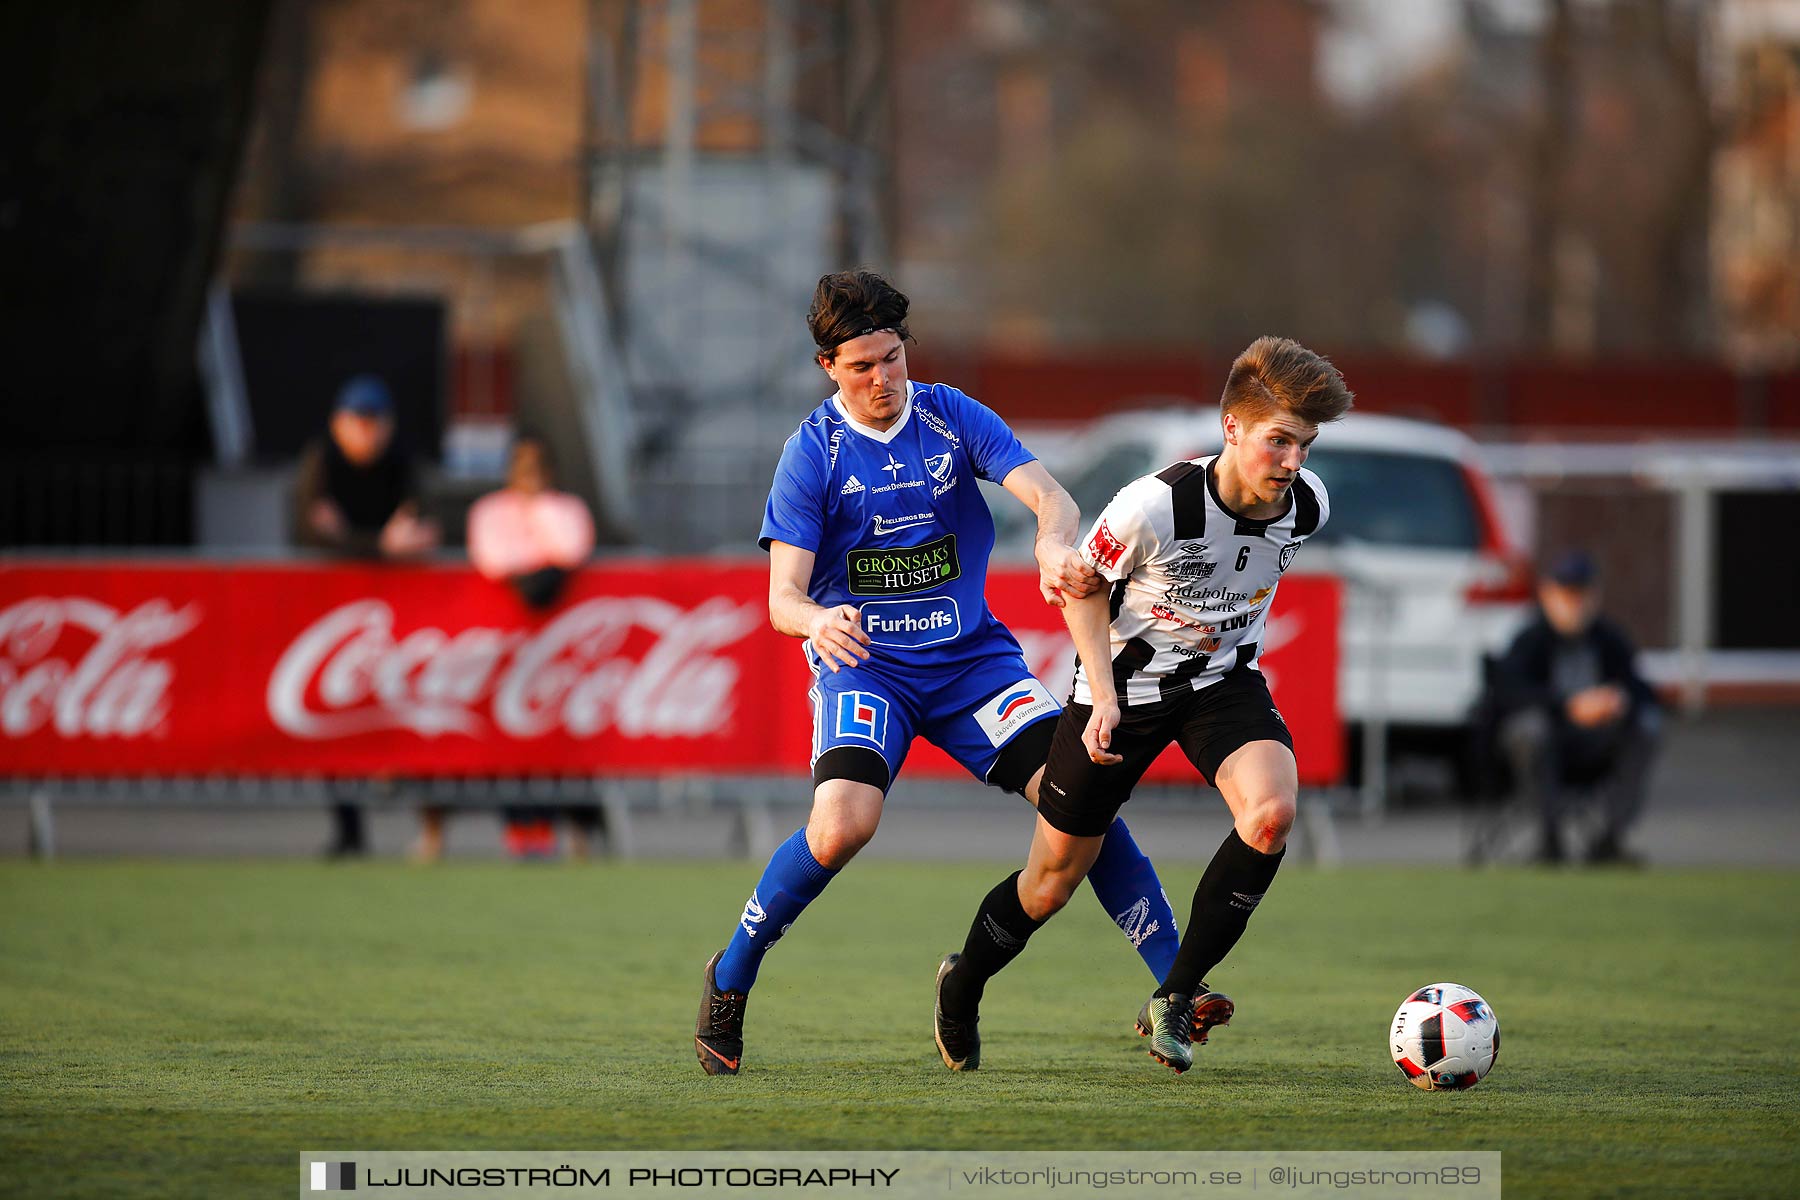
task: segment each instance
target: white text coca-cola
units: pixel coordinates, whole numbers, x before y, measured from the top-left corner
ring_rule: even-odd
[[[60,737],[139,737],[155,729],[168,715],[173,668],[167,660],[150,654],[187,634],[200,621],[199,607],[191,604],[178,609],[162,598],[146,600],[127,613],[86,597],[30,597],[0,611],[0,736],[22,738],[50,725]]]
[[[294,737],[321,741],[392,728],[430,736],[452,733],[479,735],[491,725],[510,738],[533,738],[558,731],[583,739],[610,729],[630,738],[700,738],[724,729],[733,714],[739,664],[718,654],[760,625],[760,609],[716,596],[691,609],[653,596],[595,598],[574,605],[537,631],[468,628],[453,635],[428,626],[397,637],[392,606],[377,598],[354,601],[330,611],[300,634],[282,655],[267,684],[267,709],[276,726]]]

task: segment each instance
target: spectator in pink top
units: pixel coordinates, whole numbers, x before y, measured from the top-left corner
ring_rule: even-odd
[[[594,547],[594,526],[589,510],[579,497],[556,490],[546,445],[534,435],[520,435],[513,443],[506,487],[480,498],[470,510],[466,544],[475,567],[487,578],[507,581],[532,608],[551,608],[561,593],[571,572],[587,561]]]
[[[572,572],[588,561],[595,543],[594,527],[588,508],[580,498],[554,489],[553,471],[546,444],[536,436],[520,433],[512,446],[506,487],[482,497],[470,509],[467,528],[467,547],[474,566],[488,579],[509,584],[533,610],[546,610],[555,605]],[[506,848],[514,858],[548,859],[556,854],[555,806],[507,806],[502,809]],[[598,805],[571,805],[562,810],[570,820],[574,855],[585,858],[591,839],[605,829]],[[419,858],[436,859],[442,852],[444,812],[439,810],[427,814],[418,852]]]

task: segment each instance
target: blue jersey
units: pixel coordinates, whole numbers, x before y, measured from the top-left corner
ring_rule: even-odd
[[[852,420],[835,395],[812,413],[785,445],[769,496],[759,540],[764,549],[775,539],[816,554],[808,595],[821,606],[856,605],[870,639],[871,661],[902,668],[941,666],[994,650],[996,636],[1017,651],[1016,642],[988,610],[985,597],[986,572],[994,538],[992,518],[975,479],[998,481],[1034,458],[994,412],[949,385],[909,382],[908,406],[892,427],[881,432]]]

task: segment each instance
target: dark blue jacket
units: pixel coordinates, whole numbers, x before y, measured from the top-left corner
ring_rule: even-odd
[[[1563,697],[1557,694],[1553,685],[1553,665],[1557,644],[1562,639],[1540,611],[1518,634],[1496,668],[1496,699],[1504,714],[1531,708],[1542,708],[1561,718]],[[1598,616],[1578,638],[1589,642],[1597,652],[1601,683],[1617,685],[1625,690],[1630,698],[1632,719],[1658,703],[1654,690],[1636,669],[1636,648],[1621,628],[1603,616]]]

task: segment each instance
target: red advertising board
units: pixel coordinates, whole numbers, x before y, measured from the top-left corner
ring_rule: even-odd
[[[466,567],[272,563],[38,562],[14,558],[0,565],[0,774],[65,776],[196,775],[479,775],[805,772],[811,743],[806,668],[798,643],[768,628],[766,566],[753,560],[610,559],[579,575],[556,610],[539,616]],[[1336,698],[1337,589],[1335,581],[1294,576],[1282,585],[1263,662],[1298,745],[1303,781],[1330,782],[1342,772]],[[1057,612],[1041,604],[1029,572],[997,570],[990,575],[990,600],[1054,695],[1066,692],[1072,655]],[[908,774],[960,774],[951,760],[921,744],[908,762]]]

